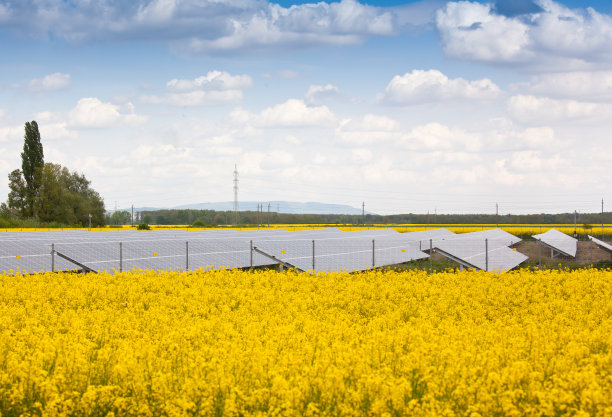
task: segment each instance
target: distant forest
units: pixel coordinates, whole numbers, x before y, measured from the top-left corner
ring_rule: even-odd
[[[230,211],[168,209],[135,213],[134,223],[142,223],[164,225],[191,225],[210,226],[274,224],[317,224],[358,225],[363,224],[364,220],[361,215],[315,214],[289,214],[285,213],[244,211],[238,213],[238,222],[234,218],[234,213]],[[574,224],[574,213],[552,214],[507,215],[481,214],[410,214],[390,215],[386,216],[369,214],[365,214],[365,224],[513,224]],[[577,224],[582,225],[586,224],[597,225],[602,223],[602,213],[578,213]],[[128,224],[132,221],[130,214],[126,212],[116,212],[118,213],[107,217],[107,224]],[[603,219],[605,224],[612,224],[612,212],[604,212]]]

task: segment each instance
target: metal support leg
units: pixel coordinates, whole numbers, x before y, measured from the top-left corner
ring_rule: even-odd
[[[188,241],[186,241],[186,271],[190,270],[189,269],[189,248]]]
[[[433,252],[432,239],[430,239],[429,242],[429,250],[430,270],[430,274],[433,274],[433,263],[432,258]]]
[[[253,268],[253,242],[251,239],[250,244],[250,268]]]
[[[375,241],[373,238],[372,243],[372,269],[376,268],[375,267]]]
[[[486,254],[485,259],[485,269],[488,273],[489,267],[489,262],[488,245],[488,239],[485,239],[485,250]]]
[[[122,272],[122,242],[120,242],[119,245],[119,272]]]
[[[542,254],[541,239],[538,239],[538,243],[539,259],[539,268],[541,271],[542,267]]]
[[[55,252],[54,245],[52,242],[51,247],[51,268],[52,272],[55,272]]]
[[[312,266],[313,274],[315,271],[315,240],[312,240]]]

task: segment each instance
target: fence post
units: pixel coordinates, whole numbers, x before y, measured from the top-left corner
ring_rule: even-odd
[[[313,238],[312,243],[312,265],[313,273],[315,270],[315,241]]]
[[[488,273],[488,265],[489,261],[488,256],[488,239],[485,239],[485,253],[486,251],[485,265],[486,269],[485,269]]]
[[[253,268],[253,242],[254,241],[250,240],[250,268]]]
[[[539,270],[542,270],[542,253],[541,242],[541,238],[538,238],[538,242],[539,260]]]
[[[51,248],[51,266],[52,272],[55,272],[55,256],[54,243],[52,243]]]
[[[372,269],[376,268],[375,267],[375,239],[373,239],[372,242]]]
[[[189,269],[189,248],[188,241],[186,241],[186,271],[190,270]]]
[[[122,272],[122,242],[120,242],[119,245],[119,271]]]
[[[433,263],[432,259],[433,251],[432,243],[432,239],[429,239],[430,246],[429,244],[430,250],[430,258],[429,256],[430,262],[430,274],[433,274]]]

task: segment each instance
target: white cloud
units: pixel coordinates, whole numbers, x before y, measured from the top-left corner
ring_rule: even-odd
[[[242,91],[238,90],[210,91],[200,91],[202,90],[183,93],[169,93],[162,96],[142,96],[141,101],[145,103],[158,104],[167,104],[175,106],[183,106],[188,107],[221,104],[237,103],[242,101],[243,95]]]
[[[187,107],[220,104],[237,103],[242,101],[243,95],[242,89],[252,87],[252,78],[247,75],[232,75],[226,72],[214,70],[209,72],[205,75],[190,80],[184,79],[173,79],[166,83],[167,92],[161,96],[143,96],[140,98],[142,102],[155,104],[167,104],[175,106],[183,106]]]
[[[1,108],[0,109],[0,118],[3,118],[5,114],[5,110]]]
[[[4,142],[18,140],[22,139],[24,134],[24,126],[5,126],[0,128],[0,142]]]
[[[336,124],[336,117],[327,106],[307,106],[302,100],[294,99],[290,99],[285,102],[265,109],[258,114],[254,114],[242,109],[237,109],[231,113],[230,118],[234,123],[247,124],[252,124],[258,127],[274,128],[281,127],[330,127]]]
[[[492,99],[502,95],[499,87],[488,79],[469,81],[462,78],[450,79],[438,70],[415,70],[402,76],[398,75],[393,78],[387,86],[384,94],[381,98],[388,103],[406,105],[465,98],[466,99]]]
[[[401,136],[400,127],[398,122],[386,116],[367,114],[361,118],[355,119],[345,119],[341,121],[339,126],[335,132],[336,137],[343,143],[350,145],[365,145],[396,140]]]
[[[581,120],[589,120],[605,118],[612,116],[612,104],[602,103],[583,102],[574,100],[564,99],[553,99],[545,97],[539,97],[528,95],[518,95],[510,98],[507,103],[507,108],[510,115],[517,120],[524,123],[530,123],[543,124],[548,123]]]
[[[360,42],[371,36],[393,34],[396,30],[396,17],[391,11],[362,4],[355,0],[343,0],[331,3],[323,2],[294,5],[286,8],[272,2],[235,0],[215,1],[146,0],[135,2],[93,2],[89,1],[69,2],[39,2],[35,0],[24,0],[11,3],[11,11],[4,5],[0,10],[0,17],[12,23],[10,30],[16,34],[46,39],[57,38],[79,43],[104,40],[138,40],[145,39],[167,41],[176,49],[197,52],[233,51],[238,50],[245,52],[281,48],[293,49],[319,45],[335,45]]]
[[[166,84],[167,88],[171,90],[185,92],[183,91],[204,90],[215,90],[219,91],[230,90],[239,90],[253,86],[251,76],[245,75],[238,75],[234,76],[226,72],[214,70],[215,71],[209,71],[206,75],[198,77],[192,80],[185,80],[173,79]]]
[[[517,19],[513,19],[494,14],[491,9],[491,5],[472,2],[449,2],[445,8],[438,11],[436,17],[436,24],[441,36],[444,49],[448,55],[462,59],[471,59],[489,61],[511,61],[527,58],[525,49],[529,42],[528,25]]]
[[[319,104],[337,95],[338,93],[338,88],[330,84],[325,85],[310,85],[310,86],[305,96],[305,101],[309,104]]]
[[[526,90],[533,94],[542,96],[555,97],[576,98],[591,100],[608,100],[612,99],[612,71],[579,71],[575,72],[551,73],[537,75],[532,78],[530,82],[516,85],[514,88]]]
[[[70,74],[64,74],[59,72],[57,73],[49,74],[42,78],[32,79],[28,84],[28,88],[33,91],[53,91],[60,90],[67,87],[71,84],[71,78]]]
[[[294,5],[288,8],[269,2],[267,7],[253,14],[228,19],[229,33],[212,39],[194,38],[187,47],[191,50],[197,52],[208,51],[249,50],[259,50],[271,45],[288,47],[327,44],[341,45],[361,42],[368,35],[388,35],[394,32],[393,14],[386,12],[382,12],[377,8],[361,4],[354,0],[341,0],[341,2]]]
[[[442,39],[443,48],[448,55],[460,59],[496,62],[522,62],[531,65],[541,64],[548,59],[563,60],[565,66],[583,66],[588,63],[612,62],[612,54],[608,47],[612,41],[612,17],[599,13],[592,8],[580,9],[570,9],[551,0],[542,0],[538,2],[540,10],[523,15],[508,17],[496,13],[491,5],[465,1],[448,3],[445,8],[438,11],[436,17],[436,25]]]
[[[44,139],[58,140],[65,139],[73,139],[77,137],[76,131],[69,130],[67,122],[43,123],[39,123],[41,137]]]
[[[120,106],[107,102],[103,102],[97,98],[92,97],[90,98],[84,98],[80,99],[75,107],[69,113],[70,125],[77,127],[110,127],[122,125],[136,125],[144,123],[147,119],[145,116],[134,114],[133,107],[130,102],[123,110]]]
[[[301,76],[300,72],[293,70],[288,70],[284,69],[286,70],[280,70],[276,72],[272,73],[267,72],[261,74],[261,77],[265,79],[279,78],[284,79],[297,79],[301,77]]]
[[[482,149],[482,140],[479,134],[468,132],[459,128],[453,128],[437,123],[430,123],[425,125],[415,127],[407,134],[401,140],[406,146],[413,150],[426,150],[449,151],[456,149],[461,149],[476,153]]]
[[[366,163],[372,161],[373,157],[373,155],[372,151],[366,148],[356,148],[351,151],[351,158],[353,162],[360,164]]]

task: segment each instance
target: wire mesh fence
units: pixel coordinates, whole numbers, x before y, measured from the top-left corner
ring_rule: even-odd
[[[0,239],[0,274],[25,274],[43,271],[67,271],[72,270],[117,272],[135,270],[179,270],[269,267],[314,272],[359,271],[382,267],[416,267],[432,271],[447,268],[468,268],[494,272],[506,271],[518,267],[556,268],[607,265],[612,261],[612,244],[598,239],[579,241],[571,238],[522,240],[518,238],[489,233],[487,237],[478,233],[467,235],[443,234],[431,239],[424,239],[419,235],[384,233],[336,232],[321,235],[311,234],[301,238],[279,234],[259,235],[231,235],[185,239],[185,234],[160,236],[143,239],[142,235],[126,240],[80,239],[55,241],[48,239]]]

